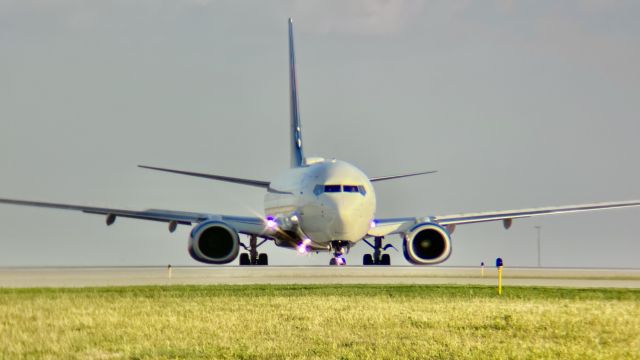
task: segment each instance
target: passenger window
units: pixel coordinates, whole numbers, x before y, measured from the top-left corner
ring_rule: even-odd
[[[359,192],[358,186],[354,185],[345,185],[344,184],[343,189],[344,192],[355,193]]]
[[[341,192],[341,185],[325,185],[324,188],[324,192],[327,193],[334,193]]]

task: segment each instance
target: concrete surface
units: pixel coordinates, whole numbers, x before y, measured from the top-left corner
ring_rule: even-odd
[[[293,266],[239,267],[223,266],[219,267],[172,267],[170,272],[167,267],[34,268],[0,268],[0,287],[67,287],[196,284],[456,284],[497,285],[497,272],[495,268],[485,268],[483,277],[480,268],[427,267],[366,267],[358,266],[336,267],[297,267]],[[640,288],[640,269],[571,269],[505,268],[503,274],[504,286],[516,285],[525,286],[639,288]]]

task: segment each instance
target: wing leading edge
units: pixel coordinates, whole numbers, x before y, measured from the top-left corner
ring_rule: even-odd
[[[632,200],[634,201],[612,202],[586,204],[552,207],[547,207],[515,210],[499,211],[476,213],[471,213],[454,215],[436,216],[435,219],[440,225],[454,225],[503,220],[555,214],[570,213],[589,211],[610,209],[640,206],[640,200]]]
[[[598,203],[574,205],[513,210],[472,213],[427,217],[386,219],[375,219],[376,226],[371,229],[369,233],[370,236],[382,236],[406,232],[413,226],[419,223],[426,222],[433,222],[443,226],[452,226],[465,224],[495,221],[505,221],[505,227],[513,219],[547,215],[579,212],[611,209],[640,206],[640,200],[629,201]]]
[[[155,209],[150,209],[139,211],[68,204],[10,199],[4,199],[0,198],[0,204],[6,204],[35,207],[80,211],[90,214],[107,215],[107,225],[111,225],[117,217],[122,217],[163,222],[170,223],[169,227],[172,232],[177,224],[189,225],[209,220],[215,220],[222,221],[232,226],[240,233],[251,235],[263,235],[265,232],[265,224],[263,219],[258,217],[246,217],[201,213],[178,211]]]

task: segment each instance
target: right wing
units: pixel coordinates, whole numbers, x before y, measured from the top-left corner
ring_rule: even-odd
[[[491,211],[485,212],[438,216],[406,218],[384,219],[374,219],[375,226],[368,233],[369,236],[384,236],[394,234],[401,234],[406,232],[419,223],[430,222],[436,223],[443,226],[447,226],[450,231],[457,225],[495,221],[503,221],[505,228],[510,228],[513,219],[547,215],[579,212],[640,206],[640,201],[637,200],[633,201],[628,201],[600,203],[560,206],[500,211]]]
[[[574,205],[562,206],[558,206],[502,211],[494,211],[478,213],[473,213],[439,216],[435,216],[433,219],[441,225],[454,225],[475,223],[493,221],[511,221],[511,219],[547,215],[579,212],[640,206],[640,201],[625,201]]]
[[[222,221],[232,226],[240,233],[251,235],[265,235],[265,220],[258,217],[244,217],[201,213],[154,209],[150,209],[139,211],[134,211],[130,210],[77,205],[56,203],[31,201],[11,199],[4,199],[0,198],[0,203],[25,206],[70,210],[81,211],[85,213],[93,214],[106,215],[106,219],[107,225],[111,225],[117,217],[123,217],[163,222],[167,222],[171,231],[175,230],[177,224],[189,225],[208,220],[215,220]]]

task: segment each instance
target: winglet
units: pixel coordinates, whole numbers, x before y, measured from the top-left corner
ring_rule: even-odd
[[[301,132],[301,125],[300,120],[298,99],[297,82],[295,66],[295,58],[293,36],[293,21],[291,17],[288,21],[289,47],[289,66],[290,88],[290,125],[291,167],[299,167],[304,165],[304,159]]]

